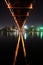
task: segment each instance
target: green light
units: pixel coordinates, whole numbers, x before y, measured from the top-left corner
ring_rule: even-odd
[[[40,38],[43,38],[43,27],[37,27],[37,36],[41,35],[40,36]]]
[[[40,27],[40,29],[43,29],[43,27]]]
[[[43,32],[41,32],[40,37],[41,39],[43,36]]]

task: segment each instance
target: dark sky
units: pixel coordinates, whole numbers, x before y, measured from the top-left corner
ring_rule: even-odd
[[[38,25],[36,26],[41,25],[39,26],[43,25],[43,0],[34,0],[33,3],[33,9],[30,13],[30,17],[29,15],[27,22],[29,26],[32,25]],[[8,8],[7,7],[5,2],[3,1],[5,0],[0,0],[0,27],[2,27],[6,25],[6,26],[10,25],[14,25],[15,24],[12,16],[11,15],[11,14]]]
[[[43,0],[36,0],[34,4],[33,9],[31,12],[31,14],[28,20],[29,25],[33,25],[40,26],[42,25],[43,27]]]

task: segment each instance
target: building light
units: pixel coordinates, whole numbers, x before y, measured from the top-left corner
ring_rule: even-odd
[[[28,29],[27,24],[26,26],[25,24],[24,29]]]

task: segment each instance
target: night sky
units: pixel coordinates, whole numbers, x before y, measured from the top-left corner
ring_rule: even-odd
[[[43,0],[36,0],[38,1],[34,0],[33,3],[33,8],[31,12],[30,11],[30,16],[28,18],[27,22],[28,26],[33,25],[39,26],[43,25]],[[9,26],[14,25],[15,25],[13,18],[11,15],[11,14],[8,8],[7,7],[6,2],[5,4],[4,0],[0,0],[0,27],[7,26],[11,25]]]

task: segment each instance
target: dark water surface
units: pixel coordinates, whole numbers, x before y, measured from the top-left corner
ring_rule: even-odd
[[[43,39],[37,38],[38,37],[31,38],[27,37],[26,41],[25,39],[25,44],[27,55],[27,56],[28,57],[24,58],[22,46],[21,41],[20,44],[19,50],[17,58],[16,65],[23,65],[21,64],[26,65],[43,65]],[[17,43],[17,41],[18,37],[16,37],[10,36],[12,37],[8,36],[10,37],[0,36],[0,65],[13,65],[13,60],[14,62],[13,58],[14,60],[14,55]]]

